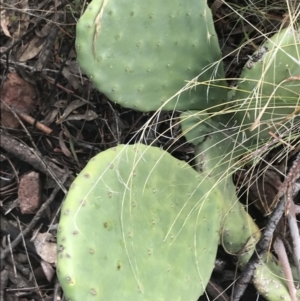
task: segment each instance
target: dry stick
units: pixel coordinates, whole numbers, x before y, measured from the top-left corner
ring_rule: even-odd
[[[285,210],[286,202],[285,195],[280,200],[277,206],[271,215],[263,233],[261,237],[256,246],[256,251],[252,255],[250,259],[246,265],[240,277],[237,281],[235,285],[235,290],[233,294],[233,301],[239,301],[245,291],[253,276],[255,270],[259,264],[262,257],[266,251],[267,251],[274,232]]]
[[[52,162],[50,160],[48,157],[44,157],[37,151],[30,148],[25,144],[17,140],[11,136],[7,134],[2,130],[0,130],[0,146],[7,151],[19,159],[28,163],[34,167],[34,168],[51,177],[58,183],[59,183],[66,171],[60,168]],[[72,175],[69,175],[69,179],[67,179],[65,187],[69,187],[72,182],[73,182],[74,178]],[[66,194],[67,190],[63,187],[61,187]]]
[[[296,184],[300,176],[300,151],[293,163],[288,175],[290,179],[290,183],[288,187],[287,193],[289,204],[288,203],[287,217],[290,234],[292,239],[293,253],[293,258],[296,268],[299,280],[298,281],[298,288],[300,281],[300,239],[299,230],[296,217],[296,206],[294,202],[293,197],[297,195],[299,191],[300,186]]]
[[[297,301],[296,291],[295,286],[293,281],[293,277],[291,269],[286,251],[284,245],[282,241],[279,237],[277,237],[274,242],[273,246],[275,251],[282,266],[283,271],[286,278],[288,288],[292,301]]]
[[[299,151],[296,158],[293,162],[292,166],[289,171],[287,176],[282,184],[279,188],[278,192],[271,205],[270,204],[270,209],[273,209],[278,201],[278,199],[288,192],[289,195],[288,202],[293,198],[293,195],[296,190],[297,185],[296,184],[297,180],[300,176],[300,153]],[[289,204],[290,203],[286,204],[289,205]]]
[[[45,203],[42,204],[42,205],[31,221],[28,225],[24,230],[25,231],[20,232],[18,236],[13,240],[11,244],[11,248],[15,248],[22,240],[22,237],[27,235],[33,228],[42,216],[48,207],[54,199],[60,188],[58,184],[54,189],[50,196]],[[10,251],[10,246],[7,246],[1,253],[0,259],[3,260],[7,255]],[[66,172],[61,180],[63,184],[67,179],[70,173]]]
[[[1,105],[4,105],[14,116],[18,121],[20,125],[21,125],[28,137],[33,147],[37,150],[37,147],[32,137],[27,128],[22,121],[14,108],[10,106],[2,99],[1,100]]]
[[[279,190],[273,201],[272,205],[276,204],[276,208],[274,209],[272,213],[265,229],[256,247],[256,252],[254,252],[247,264],[242,274],[238,280],[236,284],[236,289],[233,295],[233,301],[239,301],[243,294],[247,286],[250,282],[252,278],[254,272],[259,263],[260,259],[267,250],[273,235],[274,231],[278,224],[280,219],[284,212],[287,204],[293,205],[293,190],[297,180],[300,174],[300,154],[299,152],[288,174],[284,181],[279,188]],[[295,245],[300,245],[300,242],[296,239],[297,240],[292,242],[295,249]],[[291,231],[295,231],[292,227]]]
[[[6,217],[1,214],[0,215],[0,234],[1,232],[2,236],[6,236],[10,235],[11,239],[13,240],[17,237],[20,232],[20,230],[12,225],[7,221]],[[35,254],[37,252],[33,243],[28,240],[30,239],[25,239],[26,247],[31,253]],[[7,246],[5,245],[3,245],[3,248]],[[0,253],[2,250],[3,249],[0,249]]]
[[[29,115],[25,113],[17,113],[20,117],[20,118],[36,128],[41,131],[48,135],[50,135],[51,134],[53,130],[47,126],[40,122],[35,119]]]
[[[57,279],[54,286],[53,301],[55,301],[60,300],[58,294],[60,287],[60,285]]]
[[[8,282],[9,276],[9,272],[5,269],[3,269],[0,274],[0,301],[4,301],[5,292]]]
[[[9,105],[2,99],[1,100],[1,105],[5,106],[7,110],[8,110],[12,113],[22,126],[24,130],[29,138],[33,146],[37,149],[35,144],[30,134],[25,126],[21,120],[21,119],[32,125],[36,128],[44,132],[49,135],[52,131],[52,129],[51,129],[45,125],[44,125],[26,113],[21,110],[16,109]]]
[[[11,243],[10,235],[7,235],[8,244],[9,250],[11,254],[11,258],[14,274],[15,278],[17,278],[17,273],[16,266],[15,262],[12,248]]]
[[[293,251],[292,256],[293,254],[293,259],[297,272],[299,280],[298,281],[298,285],[297,285],[299,288],[300,274],[300,238],[298,225],[297,223],[295,205],[292,199],[292,204],[290,205],[290,209],[288,214],[287,215],[287,219],[289,227],[292,243]]]
[[[212,300],[221,301],[228,301],[230,300],[229,297],[223,289],[216,283],[212,280],[211,279],[207,285],[206,290],[206,292],[214,299]]]
[[[41,291],[40,287],[37,282],[33,268],[31,262],[26,245],[25,240],[23,235],[21,235],[21,236],[23,243],[24,248],[28,261],[32,276],[33,284],[34,282],[37,291],[40,296],[42,301],[44,301],[43,295]],[[21,225],[19,219],[17,219],[20,230],[21,229]],[[20,232],[21,234],[23,233],[21,232]]]

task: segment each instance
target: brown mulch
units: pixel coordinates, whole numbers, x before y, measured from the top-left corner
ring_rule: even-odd
[[[0,48],[1,91],[0,166],[0,235],[1,241],[0,250],[1,266],[0,301],[31,301],[35,300],[54,301],[63,300],[63,293],[60,287],[55,273],[56,251],[56,231],[61,203],[73,179],[94,155],[113,146],[124,143],[134,143],[139,137],[138,131],[152,115],[123,108],[113,103],[102,94],[95,90],[89,81],[81,72],[76,60],[76,54],[74,44],[76,23],[81,14],[83,1],[51,0],[40,1],[16,0],[1,1]],[[245,63],[264,39],[255,27],[266,33],[273,32],[285,21],[285,11],[280,9],[261,10],[262,14],[251,14],[244,9],[239,12],[254,26],[241,22],[241,18],[217,0],[210,2],[214,14],[216,28],[225,60],[225,67],[228,78],[236,78]],[[179,159],[188,160],[192,157],[193,148],[183,143],[183,137],[170,149],[180,132],[178,126],[169,132],[170,122],[163,122],[178,115],[166,113],[161,114],[155,125],[148,129],[146,144],[155,141],[156,145],[169,150]],[[207,291],[211,299],[227,288],[226,294],[230,296],[232,284],[238,273],[232,259],[220,248],[214,272]],[[242,300],[265,300],[258,296],[254,287],[249,286]],[[235,7],[247,7],[246,1],[231,0],[230,4]],[[261,217],[257,209],[253,207],[253,212]],[[215,300],[226,301],[225,296]],[[234,84],[234,80],[229,80],[228,84]],[[258,6],[263,5],[262,1],[258,1]],[[160,132],[165,134],[158,138]],[[206,296],[199,299],[206,300]]]

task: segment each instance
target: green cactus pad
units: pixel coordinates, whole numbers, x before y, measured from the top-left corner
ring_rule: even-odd
[[[237,263],[242,270],[255,250],[255,246],[261,235],[260,230],[256,224],[239,201],[236,194],[236,188],[233,183],[232,178],[232,174],[238,166],[238,157],[247,150],[241,148],[234,135],[231,136],[230,131],[222,129],[219,123],[202,114],[201,117],[193,112],[186,112],[181,115],[182,125],[182,129],[189,142],[193,143],[198,142],[195,152],[198,169],[201,174],[210,178],[215,185],[214,188],[220,191],[223,197],[223,217],[221,222],[220,239],[221,244],[226,252],[237,257]],[[254,272],[253,283],[260,294],[269,301],[277,301],[282,300],[291,301],[282,269],[277,260],[270,252],[266,252],[261,263]],[[297,297],[300,298],[300,291],[297,291]]]
[[[125,0],[93,0],[89,5],[77,24],[76,39],[77,58],[81,68],[89,77],[97,89],[102,92],[111,100],[125,107],[145,111],[157,110],[165,103],[163,110],[173,110],[202,109],[221,104],[227,97],[223,90],[225,86],[222,62],[217,63],[222,57],[214,27],[211,12],[207,5],[206,1],[192,0],[152,0],[150,3],[146,1],[133,0],[129,3]],[[166,101],[178,92],[190,81],[197,77],[201,84],[177,96],[165,105]]]
[[[239,262],[242,264],[246,262],[253,253],[255,244],[258,240],[260,236],[260,230],[246,211],[244,207],[239,201],[236,192],[236,188],[233,182],[232,177],[234,170],[240,168],[237,163],[239,156],[244,150],[237,146],[239,144],[234,138],[230,136],[230,131],[226,130],[220,130],[218,122],[210,119],[200,122],[192,115],[190,119],[196,121],[198,126],[194,128],[194,132],[197,130],[205,139],[196,146],[195,155],[198,168],[202,175],[206,175],[211,179],[214,184],[214,188],[219,190],[223,197],[223,216],[221,228],[221,243],[224,249],[230,254],[235,255],[239,255]],[[191,139],[195,133],[191,132],[191,136],[187,136]],[[187,119],[187,113],[185,115]]]
[[[262,264],[258,266],[254,274],[253,282],[258,291],[262,296],[268,300],[273,301],[282,301],[280,300],[288,301],[292,301],[291,297],[290,297],[285,278],[282,267],[276,258],[269,253],[267,253],[262,260]],[[296,294],[297,300],[300,300],[300,290],[297,290]],[[294,278],[296,283],[296,273],[294,269]]]
[[[223,207],[223,216],[221,228],[221,244],[226,252],[237,257],[237,263],[242,270],[255,250],[255,246],[261,235],[260,230],[256,224],[239,201],[236,194],[236,188],[233,183],[232,178],[232,174],[236,160],[235,144],[232,139],[226,137],[222,131],[216,131],[216,123],[210,121],[214,126],[208,134],[206,140],[199,144],[196,150],[199,165],[201,166],[202,174],[208,174],[215,184],[217,189],[222,193],[224,202]],[[278,264],[277,259],[268,251],[264,257],[261,263],[254,272],[253,283],[260,294],[269,301],[277,301],[282,300],[291,301],[282,269]],[[208,125],[203,123],[198,132],[203,132],[208,129]],[[297,291],[297,297],[300,298],[300,291]]]
[[[248,137],[267,139],[271,137],[268,131],[270,130],[278,136],[286,131],[291,126],[294,115],[299,114],[300,98],[300,82],[299,78],[300,74],[300,31],[293,30],[289,27],[276,34],[261,46],[245,66],[234,98],[237,102],[236,115],[237,124],[242,124]],[[255,122],[259,116],[259,123]],[[254,122],[255,126],[251,129]]]
[[[177,160],[161,149],[138,144],[131,146],[120,146],[105,151],[93,158],[77,177],[70,189],[61,211],[61,217],[58,230],[58,258],[57,271],[59,279],[68,301],[100,301],[104,300],[143,301],[160,301],[175,300],[196,301],[203,293],[212,271],[218,246],[222,195],[217,191],[211,190],[212,185],[184,162]]]

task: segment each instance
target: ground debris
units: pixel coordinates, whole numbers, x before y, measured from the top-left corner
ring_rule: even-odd
[[[32,171],[32,172],[25,174],[20,180],[20,182],[18,192],[18,196],[20,207],[22,214],[34,214],[40,206],[41,200],[41,185],[39,173]]]
[[[18,120],[14,115],[12,111],[13,110],[17,113],[21,113],[30,114],[35,108],[37,104],[37,94],[34,87],[26,81],[21,78],[17,73],[9,73],[7,76],[7,80],[5,81],[0,92],[3,103],[1,101],[1,124],[6,127],[13,128],[18,128],[20,124]]]

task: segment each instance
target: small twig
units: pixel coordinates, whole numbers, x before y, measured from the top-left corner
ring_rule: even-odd
[[[6,217],[4,215],[0,214],[0,232],[4,238],[5,237],[9,235],[10,235],[11,239],[13,240],[18,236],[20,232],[18,228],[14,227],[11,223],[8,222]],[[36,254],[36,250],[34,244],[27,239],[25,239],[27,249],[33,254]],[[6,244],[2,246],[4,247],[2,248],[7,248],[7,244]],[[0,249],[0,254],[2,251],[2,249]]]
[[[13,271],[14,271],[15,278],[17,278],[17,272],[14,258],[13,253],[12,247],[11,244],[10,235],[7,235],[8,244],[9,250],[11,254],[11,258],[13,267]]]
[[[274,242],[273,246],[276,253],[281,264],[286,280],[288,288],[292,301],[297,301],[296,290],[293,279],[293,277],[291,269],[287,255],[284,245],[282,241],[279,237],[277,237]]]
[[[53,301],[55,301],[60,300],[58,294],[58,292],[60,288],[60,283],[57,281],[56,280],[54,287]]]
[[[34,118],[27,114],[23,113],[19,113],[20,118],[22,119],[31,125],[35,127],[46,134],[49,135],[51,134],[53,130],[47,126],[36,120]]]
[[[261,259],[264,254],[268,249],[274,232],[285,210],[286,201],[285,196],[280,199],[280,201],[275,209],[272,213],[261,237],[256,246],[256,251],[252,255],[250,259],[246,265],[240,277],[237,281],[235,285],[235,289],[233,295],[233,301],[239,301],[245,291],[253,276],[254,272],[259,264]]]
[[[14,116],[18,121],[19,123],[22,127],[27,135],[33,147],[37,150],[37,147],[32,137],[27,128],[24,124],[20,118],[21,117],[17,114],[17,110],[16,110],[12,107],[7,104],[2,98],[1,100],[1,105],[4,105]]]
[[[299,280],[298,281],[298,286],[299,288],[300,278],[300,239],[299,230],[296,217],[296,213],[294,201],[292,200],[290,207],[289,213],[287,215],[287,219],[289,227],[292,243],[293,248],[293,252],[292,253],[294,262],[297,272]]]
[[[7,287],[9,277],[9,273],[8,273],[7,269],[3,269],[0,273],[0,301],[4,301],[6,287]]]
[[[294,149],[294,145],[293,147],[290,143],[288,143],[282,138],[277,136],[271,131],[267,132],[269,133],[271,137],[277,140],[282,144],[286,145],[286,146],[290,148],[288,149]]]
[[[287,191],[289,195],[288,202],[292,199],[294,192],[294,187],[296,186],[296,182],[297,180],[300,176],[300,152],[299,152],[296,158],[293,163],[293,164],[288,173],[284,181],[280,187],[279,188],[278,192],[271,205],[270,206],[270,210],[272,210],[276,205],[276,204],[281,197],[282,197]]]
[[[5,106],[7,110],[9,110],[14,116],[22,126],[24,130],[29,138],[32,144],[36,147],[34,142],[32,138],[24,124],[22,123],[21,119],[32,125],[38,129],[49,135],[52,131],[53,130],[44,125],[26,113],[22,112],[19,110],[17,110],[10,106],[3,100],[1,98],[1,104]]]
[[[278,192],[274,199],[272,204],[276,206],[272,213],[265,229],[256,247],[256,252],[254,252],[247,264],[242,274],[238,280],[237,279],[236,289],[233,296],[233,301],[239,301],[251,280],[255,270],[258,266],[259,262],[263,255],[268,249],[270,243],[274,232],[283,214],[286,209],[286,205],[289,205],[289,208],[293,210],[293,214],[296,211],[294,207],[292,209],[293,203],[294,205],[293,199],[294,187],[296,182],[300,175],[300,154],[299,152],[284,181],[279,188]],[[293,240],[293,247],[300,248],[300,243],[299,239],[295,239],[297,240]],[[293,231],[292,236],[296,237],[296,234],[293,232],[297,231],[299,236],[298,227],[295,231],[294,227],[291,231]],[[297,259],[299,254],[297,254]]]
[[[296,217],[297,208],[294,202],[293,197],[298,193],[299,189],[299,185],[297,185],[297,181],[300,176],[300,152],[299,152],[288,174],[289,182],[287,193],[288,199],[288,209],[286,212],[290,232],[292,240],[294,265],[295,264],[299,280],[298,281],[298,288],[300,283],[300,239],[299,230]]]
[[[42,222],[39,226],[34,232],[30,240],[30,242],[33,242],[36,238],[38,234],[39,234],[42,227],[43,227],[43,223]]]
[[[20,231],[21,239],[19,240],[22,240],[24,248],[28,261],[29,265],[32,275],[33,279],[39,294],[42,300],[44,301],[44,299],[39,286],[36,279],[33,268],[31,262],[26,246],[26,244],[23,233],[21,230],[21,227],[19,219],[17,219]]]
[[[219,301],[228,301],[230,300],[229,297],[223,289],[216,283],[212,280],[211,279],[207,285],[206,290],[209,295],[214,299],[212,300]]]
[[[42,204],[42,205],[31,221],[23,231],[15,238],[11,244],[11,248],[15,248],[22,240],[23,236],[26,236],[33,228],[42,216],[53,200],[60,189],[60,185],[57,185],[54,189],[50,196],[45,203]],[[1,252],[0,259],[4,259],[10,251],[10,247],[8,246]],[[67,171],[62,178],[62,183],[64,183],[70,174]]]
[[[51,161],[48,157],[44,157],[37,151],[30,148],[25,144],[17,140],[11,136],[7,134],[2,130],[0,130],[0,143],[1,147],[22,161],[24,161],[31,165],[36,169],[49,176],[54,179],[65,193],[67,192],[66,188],[61,185],[60,180],[66,172],[65,170],[61,169]],[[69,175],[69,179],[66,182],[66,187],[67,187],[73,182],[74,178],[72,175]]]

